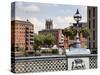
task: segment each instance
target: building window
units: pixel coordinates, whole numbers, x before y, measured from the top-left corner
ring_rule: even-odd
[[[89,8],[89,14],[88,12],[89,15],[89,19],[91,16],[91,10]]]
[[[95,40],[95,31],[93,31],[93,40]]]
[[[26,50],[28,50],[28,47],[26,47]]]
[[[89,36],[89,40],[91,40],[91,38]]]
[[[89,41],[89,47],[91,50],[91,43]]]
[[[89,30],[91,27],[91,21],[89,21]]]
[[[93,8],[93,16],[95,16],[95,8]]]
[[[95,28],[95,19],[93,19],[93,28]]]
[[[95,42],[93,42],[93,48],[95,48]]]
[[[61,39],[61,41],[64,41],[64,39]]]

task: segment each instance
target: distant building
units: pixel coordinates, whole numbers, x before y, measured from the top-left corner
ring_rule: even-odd
[[[56,44],[58,48],[61,47],[63,48],[64,46],[64,35],[62,33],[62,29],[53,29],[53,21],[49,19],[47,21],[46,19],[45,28],[46,29],[39,31],[39,34],[43,34],[46,35],[50,33],[51,34],[55,37],[56,43]]]
[[[88,6],[87,9],[87,21],[88,25],[87,23],[89,29],[91,30],[91,35],[88,39],[88,48],[91,49],[97,49],[97,7],[93,6]]]
[[[48,30],[45,30],[39,31],[39,34],[47,35],[48,34],[52,34],[55,38],[57,47],[64,47],[64,37],[62,33],[62,30],[60,29],[52,29]]]
[[[53,20],[49,19],[47,19],[45,25],[45,29],[49,29],[47,30],[52,29],[53,29]]]
[[[17,51],[21,51],[22,50],[26,52],[34,50],[33,49],[33,41],[34,43],[33,38],[34,34],[33,36],[34,32],[34,25],[27,20],[28,21],[13,20],[15,21],[11,21],[11,44],[12,50],[16,52]]]

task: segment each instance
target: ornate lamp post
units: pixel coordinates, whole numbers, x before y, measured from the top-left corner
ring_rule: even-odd
[[[77,31],[76,38],[74,44],[74,46],[69,49],[66,49],[66,55],[68,56],[72,56],[72,58],[68,58],[68,70],[72,70],[81,69],[88,69],[89,67],[89,57],[87,57],[85,56],[90,54],[90,49],[82,48],[81,47],[80,41],[79,30],[80,29],[79,22],[80,21],[82,17],[79,12],[77,8],[77,10],[74,16],[74,20],[76,21],[76,27]],[[81,62],[81,66],[80,64]],[[79,56],[80,56],[80,57],[79,58]],[[83,57],[84,56],[86,57]],[[74,64],[74,62],[75,62],[75,63]],[[72,64],[72,65],[71,66],[71,64]],[[76,64],[78,65],[75,65]]]
[[[79,12],[78,9],[77,10],[74,16],[74,20],[76,21],[77,25],[76,27],[77,31],[76,39],[74,43],[74,47],[76,48],[80,48],[81,47],[79,34],[79,21],[80,21],[82,17]]]
[[[69,55],[75,55],[73,54],[77,55],[80,54],[78,55],[83,54],[90,54],[90,50],[85,48],[81,48],[80,39],[79,33],[80,25],[79,27],[79,22],[82,18],[82,17],[79,12],[78,9],[77,10],[74,16],[74,20],[76,21],[76,26],[77,32],[75,40],[73,47],[71,47],[69,51],[69,49],[66,49],[66,54]]]

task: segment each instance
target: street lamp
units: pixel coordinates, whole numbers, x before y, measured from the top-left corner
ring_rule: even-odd
[[[76,27],[77,33],[75,38],[75,42],[73,43],[73,47],[69,48],[71,49],[66,49],[66,54],[69,55],[76,55],[76,57],[79,53],[79,55],[84,54],[90,54],[90,49],[82,48],[80,43],[80,39],[79,32],[80,28],[79,24],[80,26],[79,22],[82,18],[82,17],[79,12],[78,9],[77,10],[74,16],[73,17],[76,22]],[[69,59],[70,59],[70,58],[69,57]]]
[[[77,32],[76,39],[74,43],[74,47],[76,48],[80,48],[81,46],[79,36],[79,21],[80,21],[82,17],[79,12],[78,9],[77,10],[74,16],[74,20],[76,21],[77,25],[76,26]]]
[[[82,17],[79,12],[78,9],[77,10],[74,16],[74,20],[77,22],[79,22],[80,21]]]

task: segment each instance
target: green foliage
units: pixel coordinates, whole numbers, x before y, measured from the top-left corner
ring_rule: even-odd
[[[58,49],[52,49],[52,54],[58,54],[59,53]]]
[[[67,37],[71,38],[69,39],[74,39],[75,35],[76,37],[77,32],[76,28],[72,27],[68,28],[66,28],[63,30],[63,34]],[[86,27],[82,27],[78,30],[80,31],[78,32],[82,34],[84,38],[86,38],[90,36],[90,30]]]
[[[90,36],[90,32],[92,32],[86,27],[82,27],[80,31],[81,34],[82,32],[83,37],[86,38]]]
[[[63,33],[66,37],[71,36],[71,32],[70,29],[66,28],[63,30]]]
[[[41,51],[41,53],[48,53],[46,52],[48,51],[45,50]]]
[[[40,51],[36,51],[35,54],[35,56],[41,56],[41,55]]]
[[[40,46],[39,46],[36,44],[34,44],[34,50],[37,51],[35,50],[40,50]]]
[[[54,54],[58,54],[59,53],[58,49],[53,49],[51,50],[44,50],[40,53],[48,54],[46,53],[51,54],[49,53]]]
[[[92,55],[93,54],[97,54],[98,53],[97,48],[92,48],[94,49],[90,49]]]
[[[74,39],[75,34],[76,36],[77,30],[76,29],[70,28],[65,28],[63,31],[63,33],[65,36],[71,38],[69,39]]]
[[[35,36],[34,37],[34,49],[37,50],[41,50],[39,49],[45,45],[47,45],[49,47],[55,44],[55,37],[51,34],[44,35],[40,34]]]
[[[16,51],[21,51],[22,52],[26,49],[19,47],[18,48],[17,46]]]
[[[55,44],[55,37],[51,34],[47,34],[49,35],[46,35],[44,40],[44,44],[49,46],[50,48],[50,46]]]
[[[37,46],[39,46],[43,44],[44,44],[44,42],[45,36],[40,34],[41,35],[38,35],[34,36],[34,41]]]
[[[45,54],[46,53],[52,53],[52,50],[46,49],[48,50],[43,50],[40,52]]]

